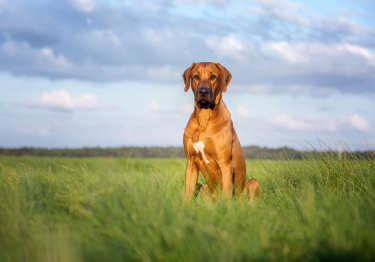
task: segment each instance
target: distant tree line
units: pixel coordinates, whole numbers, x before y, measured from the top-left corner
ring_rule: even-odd
[[[185,158],[185,155],[183,147],[130,147],[108,148],[102,148],[98,147],[94,148],[80,148],[76,149],[64,148],[58,149],[32,148],[24,147],[22,148],[8,149],[0,148],[0,156],[32,156],[55,157],[101,157],[136,158]],[[314,152],[310,151],[298,151],[287,147],[274,149],[265,147],[252,146],[242,147],[245,159],[283,159],[287,158],[300,159],[304,156],[313,156]],[[375,155],[373,151],[366,151],[364,152],[350,152],[336,153],[339,154],[344,154],[344,156],[354,156],[357,158],[373,159]],[[332,154],[337,152],[331,151]],[[327,150],[325,153],[329,153]]]

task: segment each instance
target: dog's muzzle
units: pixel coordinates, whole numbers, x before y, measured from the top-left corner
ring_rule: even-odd
[[[212,93],[210,89],[206,87],[202,87],[198,89],[196,97],[196,101],[199,107],[202,108],[210,108],[214,105],[211,104],[214,103],[213,98],[212,100],[213,96]]]
[[[207,103],[210,99],[209,98],[210,96],[210,92],[208,88],[203,87],[198,90],[198,98],[199,98],[198,100],[202,102],[206,101]]]

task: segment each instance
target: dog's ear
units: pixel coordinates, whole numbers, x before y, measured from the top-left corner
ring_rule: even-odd
[[[190,87],[191,71],[194,67],[196,64],[197,63],[193,63],[189,68],[185,70],[184,74],[182,76],[185,86],[184,91],[186,92],[188,91]]]
[[[219,63],[216,64],[220,72],[219,77],[219,82],[220,88],[222,92],[226,92],[227,91],[227,87],[229,84],[232,78],[232,76],[230,72],[223,66]]]

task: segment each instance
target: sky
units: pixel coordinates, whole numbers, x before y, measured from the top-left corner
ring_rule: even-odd
[[[345,144],[353,150],[366,150],[375,145],[375,2],[371,0],[300,1],[278,0],[252,0],[242,1],[220,0],[155,0],[151,1],[89,0],[0,0],[0,147],[12,148],[25,146],[55,148],[142,146],[182,146],[183,132],[193,108],[193,92],[183,92],[182,73],[194,62],[219,62],[229,70],[233,77],[223,98],[230,112],[242,146],[290,147],[297,149],[325,146],[336,148]]]

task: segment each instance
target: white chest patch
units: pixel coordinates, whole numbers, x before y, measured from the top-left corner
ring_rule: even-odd
[[[202,141],[198,141],[198,142],[193,144],[193,146],[196,151],[196,153],[202,152],[201,153],[203,158],[206,163],[210,163],[209,162],[206,158],[204,151],[204,147],[205,147],[204,143]]]

